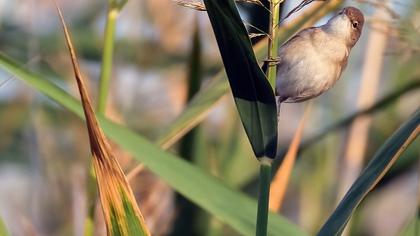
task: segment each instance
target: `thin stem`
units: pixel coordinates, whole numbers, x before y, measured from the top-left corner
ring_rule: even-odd
[[[271,0],[270,3],[270,13],[269,26],[268,49],[268,66],[267,77],[273,89],[275,89],[276,73],[276,61],[278,53],[278,35],[277,30],[278,32],[278,26],[280,15],[280,3],[284,1],[282,0]]]
[[[260,159],[260,181],[259,185],[258,208],[257,215],[256,232],[256,236],[266,236],[267,234],[268,215],[269,209],[269,196],[271,177],[272,159],[264,157]]]
[[[101,69],[99,91],[98,107],[98,112],[104,114],[106,109],[107,99],[109,91],[110,80],[112,68],[112,64],[114,47],[114,41],[116,25],[116,20],[119,13],[119,9],[115,7],[111,6],[108,11],[105,29],[104,40],[104,44]]]

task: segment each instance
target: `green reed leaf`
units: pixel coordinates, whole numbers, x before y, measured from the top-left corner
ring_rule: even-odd
[[[212,25],[222,58],[230,85],[238,111],[254,152],[257,158],[264,157],[274,158],[276,153],[277,135],[277,118],[276,103],[274,93],[265,75],[258,64],[246,29],[244,25],[233,0],[205,0],[204,2]]]
[[[420,109],[419,109],[381,146],[367,166],[353,184],[334,211],[320,230],[317,236],[324,236],[341,235],[341,234],[355,209],[365,197],[383,177],[390,168],[412,142],[418,137],[420,130]]]

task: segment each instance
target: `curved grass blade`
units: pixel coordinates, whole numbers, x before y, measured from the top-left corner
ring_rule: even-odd
[[[178,157],[164,151],[134,132],[120,125],[115,124],[104,118],[101,114],[97,116],[104,131],[109,137],[123,148],[131,153],[136,160],[140,161],[152,171],[169,184],[173,188],[223,222],[229,225],[234,229],[244,235],[253,235],[255,227],[255,215],[256,201],[239,192],[235,191],[228,187],[217,179],[205,173],[196,167],[182,160]],[[0,53],[0,66],[5,70],[13,74],[27,83],[27,84],[36,89],[83,119],[83,111],[78,101],[58,86],[38,75],[33,74],[21,66],[4,55]],[[283,217],[273,213],[269,218],[269,235],[288,235],[301,236],[306,235],[303,231]]]
[[[215,106],[222,96],[226,95],[229,90],[229,86],[227,82],[222,78],[226,75],[220,71],[216,76],[210,84],[203,89],[198,92],[193,98],[187,107],[175,121],[161,133],[159,137],[155,142],[164,149],[168,148],[174,144],[187,133],[202,121],[207,115],[211,110],[211,108]]]
[[[257,158],[264,157],[274,158],[276,154],[277,134],[277,116],[276,103],[274,93],[265,75],[259,66],[257,61],[247,32],[233,0],[204,0],[207,11],[220,51],[238,111],[254,152]]]
[[[107,230],[107,235],[120,236],[136,235],[143,236],[148,236],[150,233],[146,226],[142,215],[138,207],[134,196],[121,168],[112,152],[110,147],[102,130],[99,125],[94,113],[84,80],[81,74],[73,45],[62,14],[60,9],[55,1],[60,18],[71,59],[76,80],[80,94],[85,117],[89,137],[91,152],[93,156],[93,165],[97,179],[97,183]]]
[[[375,186],[410,144],[412,142],[416,139],[420,131],[420,109],[419,109],[381,146],[367,166],[351,187],[329,218],[318,233],[319,236],[325,236],[340,235],[355,209],[365,197]]]

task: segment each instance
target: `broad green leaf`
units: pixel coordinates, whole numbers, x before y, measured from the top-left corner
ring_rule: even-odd
[[[189,199],[213,215],[239,232],[244,235],[253,235],[255,227],[255,210],[257,205],[255,200],[228,187],[217,179],[205,173],[201,170],[182,160],[176,156],[164,151],[129,129],[111,122],[101,116],[98,116],[102,128],[109,137],[123,148],[131,153],[135,159],[142,162],[152,171],[176,190]],[[83,118],[83,113],[80,104],[76,99],[60,88],[49,81],[26,70],[2,54],[0,54],[0,67],[14,75],[72,112]],[[273,214],[269,218],[269,235],[292,235],[296,236],[305,235],[300,229],[281,216]]]
[[[204,0],[207,11],[219,48],[230,85],[238,111],[254,152],[257,158],[264,157],[274,158],[276,154],[277,138],[277,114],[276,103],[274,93],[264,73],[258,64],[248,34],[233,0]]]
[[[355,209],[369,192],[382,178],[409,145],[412,142],[416,139],[420,131],[420,109],[419,109],[381,146],[367,166],[353,184],[329,218],[318,233],[319,236],[325,236],[340,235]]]
[[[3,221],[1,217],[0,218],[0,236],[8,236],[10,235],[6,227],[6,226]]]

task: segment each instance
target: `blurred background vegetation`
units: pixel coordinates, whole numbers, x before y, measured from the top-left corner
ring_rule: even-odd
[[[312,108],[306,122],[301,148],[291,176],[281,213],[311,234],[315,233],[335,207],[340,198],[379,146],[420,106],[420,3],[416,0],[348,0],[342,4],[356,6],[363,11],[367,21],[361,39],[352,51],[347,69],[341,79],[333,89],[311,103]],[[90,209],[89,146],[84,123],[73,114],[26,85],[21,81],[0,70],[0,201],[0,214],[11,235],[84,235],[86,217]],[[115,52],[107,115],[111,119],[126,126],[155,141],[183,110],[188,102],[200,89],[205,88],[222,68],[219,52],[206,13],[178,6],[171,0],[130,0],[123,9],[117,21]],[[63,36],[52,2],[47,0],[0,1],[0,51],[22,62],[22,66],[45,76],[78,97]],[[239,120],[231,95],[227,94],[211,108],[202,122],[175,145],[169,149],[235,188],[255,197],[258,166]],[[350,235],[400,235],[408,229],[416,217],[419,180],[419,141],[416,140],[356,212],[349,231]],[[147,169],[143,169],[131,182],[144,217],[153,235],[236,235],[237,233],[179,195]],[[79,56],[83,72],[89,80],[90,94],[96,99],[99,79],[107,1],[60,0]],[[280,155],[284,154],[303,114],[305,104],[285,104],[282,108],[279,130],[280,140]],[[256,28],[265,31],[268,26],[268,13],[263,7],[247,3],[239,3],[240,11],[251,33],[261,33]],[[114,146],[123,169],[130,170],[135,164],[130,155]],[[343,121],[339,128],[329,129],[333,123],[367,109],[364,114]],[[283,16],[301,1],[287,0],[282,9]],[[103,223],[95,216],[95,235],[104,235]],[[328,15],[315,24],[322,24],[328,19]],[[299,17],[299,12],[286,21]]]

